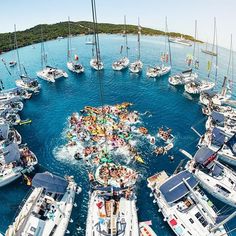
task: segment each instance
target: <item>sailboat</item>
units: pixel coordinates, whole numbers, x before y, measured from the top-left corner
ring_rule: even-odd
[[[103,70],[104,68],[103,61],[102,63],[100,52],[100,46],[98,33],[97,22],[97,18],[96,7],[95,0],[91,0],[92,2],[92,8],[93,26],[93,41],[94,43],[92,45],[92,59],[90,60],[90,64],[91,68],[98,71],[99,70]],[[95,55],[94,53],[95,51]]]
[[[74,181],[73,177],[67,176],[64,178],[61,177],[48,172],[43,173],[37,173],[32,180],[32,184],[33,188],[31,193],[25,201],[19,213],[12,224],[8,228],[5,235],[8,236],[27,235],[50,236],[63,236],[66,234],[72,211],[75,197],[75,194],[81,192],[81,190]]]
[[[47,65],[47,55],[45,52],[44,42],[43,37],[43,32],[41,27],[41,66],[42,70],[36,73],[38,77],[49,82],[51,82],[53,83],[58,79],[62,77],[68,78],[68,74],[64,71],[55,67],[54,67]]]
[[[136,172],[126,166],[116,165],[112,163],[100,165],[95,173],[95,177],[90,177],[91,187],[91,191],[89,203],[87,220],[86,229],[86,236],[98,236],[102,235],[111,236],[139,236],[139,227],[137,215],[136,200],[134,189],[134,185],[136,181],[137,176]],[[119,177],[112,174],[119,170],[128,171],[129,177],[124,175]],[[105,175],[109,173],[108,180]]]
[[[125,48],[126,54],[127,55],[123,57],[119,60],[114,62],[112,65],[113,70],[118,71],[120,71],[127,68],[129,64],[128,53],[128,48],[129,50],[128,45],[127,37],[126,20],[126,16],[124,16],[124,28],[123,35],[124,41],[124,45],[122,45],[120,50],[120,54],[122,54],[124,48]]]
[[[199,93],[204,92],[212,90],[215,86],[217,78],[218,64],[218,57],[216,54],[215,61],[215,82],[213,82],[209,81],[212,69],[212,65],[213,57],[212,55],[211,61],[208,61],[208,80],[205,80],[197,79],[194,81],[185,84],[184,88],[187,93],[192,94],[201,94]],[[216,49],[216,51],[218,51],[217,42],[216,23],[216,19],[214,17],[214,27],[213,46],[213,51],[215,47]]]
[[[78,55],[74,55],[74,59],[71,58],[72,54],[71,41],[71,36],[70,23],[70,19],[68,16],[68,28],[69,32],[68,34],[67,51],[67,68],[71,71],[76,73],[79,74],[83,72],[84,72],[84,67],[79,63],[79,59]]]
[[[191,159],[186,165],[186,169],[191,172],[200,183],[201,186],[212,195],[217,198],[221,201],[234,207],[236,207],[236,177],[235,172],[221,163],[217,161],[218,157],[217,158],[218,153],[212,150],[207,147],[202,147],[195,153],[194,157],[186,151],[182,150],[180,151],[185,155]]]
[[[4,148],[2,153],[0,157],[0,187],[2,187],[8,184],[9,184],[19,178],[22,177],[22,174],[29,173],[33,171],[35,166],[39,163],[38,162],[37,158],[33,152],[29,150],[29,148],[25,145],[21,145],[20,149],[17,143],[12,142]]]
[[[182,235],[185,236],[190,235],[194,236],[205,235],[219,236],[224,235],[228,235],[222,223],[218,225],[218,216],[214,209],[215,209],[213,204],[199,186],[198,182],[195,178],[193,174],[186,170],[176,173],[169,177],[165,171],[159,172],[147,179],[148,183],[148,187],[152,190],[151,196],[154,196],[156,202],[159,208],[158,212],[161,212],[164,218],[176,236]]]
[[[206,42],[206,48],[205,49],[201,49],[202,53],[203,53],[213,56],[217,56],[217,52],[214,52],[214,50],[208,50],[208,42]]]
[[[17,57],[18,64],[17,62],[19,72],[20,74],[20,78],[15,81],[17,87],[28,91],[31,92],[38,93],[41,87],[36,78],[30,78],[27,73],[24,66],[21,64],[20,59],[18,48],[17,38],[16,33],[16,25],[14,25],[14,40]],[[22,66],[24,68],[22,70]],[[24,72],[23,74],[23,70],[24,69]]]
[[[141,33],[141,27],[139,21],[139,17],[138,19],[138,35],[137,33],[138,37],[138,57],[136,61],[130,64],[129,68],[130,72],[135,73],[140,73],[142,70],[143,64],[140,58],[141,58],[140,45]]]
[[[168,31],[167,20],[167,16],[165,19],[165,50],[161,55],[161,62],[162,62],[161,66],[159,65],[157,65],[153,67],[148,67],[146,74],[148,77],[153,78],[160,77],[167,74],[171,71],[171,54],[169,38]],[[168,51],[170,52],[167,52],[167,42],[168,44]],[[165,65],[169,62],[170,60],[170,65]]]
[[[233,80],[233,53],[232,38],[232,34],[231,36],[230,51],[228,67],[227,72],[227,76],[225,76],[223,81],[222,88],[220,93],[204,93],[204,92],[200,94],[200,99],[199,99],[202,104],[207,105],[211,104],[212,105],[224,105],[230,100],[232,92]],[[230,70],[231,72],[231,79],[229,79],[230,75]]]
[[[198,69],[199,67],[199,62],[197,58],[195,58],[196,48],[197,32],[197,21],[195,21],[195,32],[193,52],[193,56],[188,56],[187,58],[187,62],[189,66],[191,66],[190,68],[186,70],[181,72],[181,73],[170,76],[168,79],[169,84],[173,85],[174,86],[184,85],[188,83],[193,81],[198,78],[198,74],[192,71],[195,69]]]

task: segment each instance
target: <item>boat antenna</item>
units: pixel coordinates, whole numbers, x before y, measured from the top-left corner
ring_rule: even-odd
[[[18,46],[16,34],[16,24],[14,24],[14,40],[16,52],[17,53],[18,67],[20,74],[21,76],[22,74],[22,70],[21,66],[19,53],[18,48]]]
[[[172,63],[171,48],[169,38],[168,26],[167,19],[167,15],[165,18],[165,32],[166,36],[165,45],[165,54],[166,52],[166,39],[168,43],[169,57],[171,67],[172,67]]]
[[[140,43],[141,31],[140,20],[138,16],[138,60],[140,60]]]
[[[124,39],[125,37],[124,41],[125,39],[126,54],[126,55],[128,59],[128,48],[129,50],[128,46],[127,31],[126,19],[126,15],[124,15]]]
[[[68,33],[67,48],[67,61],[70,61],[71,59],[71,35],[70,22],[70,18],[68,15]]]

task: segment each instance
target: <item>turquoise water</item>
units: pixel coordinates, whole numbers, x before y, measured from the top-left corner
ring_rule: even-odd
[[[128,70],[121,73],[112,71],[110,63],[119,56],[120,43],[123,41],[120,35],[100,35],[101,55],[105,65],[105,69],[101,74],[104,84],[104,99],[106,104],[114,104],[126,101],[134,103],[133,109],[143,113],[148,110],[153,116],[142,116],[143,122],[151,134],[155,134],[158,128],[163,125],[171,127],[176,138],[175,146],[171,153],[175,156],[175,160],[171,163],[167,156],[156,157],[148,148],[143,147],[145,165],[131,164],[140,172],[141,177],[137,185],[137,194],[138,198],[137,205],[139,209],[138,213],[140,221],[152,220],[154,230],[160,235],[174,235],[162,218],[161,214],[157,212],[157,207],[149,196],[150,192],[146,185],[146,178],[156,172],[164,169],[171,174],[177,166],[180,160],[184,158],[178,151],[180,147],[192,153],[196,152],[197,137],[190,128],[199,121],[197,128],[200,132],[204,132],[204,124],[205,118],[202,114],[197,99],[183,94],[183,88],[177,89],[168,85],[167,76],[156,80],[146,78],[145,69],[148,65],[156,64],[159,59],[160,52],[164,50],[164,39],[160,37],[143,37],[141,57],[144,64],[144,72],[140,75],[131,75]],[[25,102],[25,106],[21,114],[22,119],[30,118],[34,121],[29,125],[18,128],[24,140],[38,157],[40,164],[38,171],[48,170],[61,175],[74,175],[76,181],[83,189],[82,194],[78,196],[76,200],[78,207],[74,209],[72,214],[73,222],[69,227],[71,235],[84,235],[85,231],[89,186],[87,176],[87,167],[79,161],[69,160],[54,151],[66,142],[63,133],[67,123],[67,118],[73,112],[78,111],[87,105],[94,106],[100,106],[97,72],[92,71],[89,66],[91,55],[90,46],[85,45],[85,36],[73,38],[72,42],[79,50],[80,59],[85,67],[85,75],[75,75],[67,71],[66,64],[66,39],[47,42],[46,47],[50,63],[64,69],[69,73],[69,79],[59,79],[54,85],[40,80],[42,87],[40,94]],[[11,222],[20,203],[30,189],[19,181],[0,189],[0,231],[5,231]],[[29,74],[34,76],[36,71],[40,70],[40,44],[36,44],[34,48],[30,46],[20,49],[21,60]],[[191,53],[192,48],[172,44],[172,57],[173,61],[172,74],[185,69],[185,55]],[[220,48],[219,67],[219,87],[227,67],[228,59],[228,53],[226,49]],[[7,88],[13,87],[16,71],[13,71],[13,76],[9,76],[3,65],[0,63],[0,77]],[[200,69],[199,73],[202,78],[207,75],[207,56],[200,53]],[[130,60],[133,61],[136,57],[136,36],[129,36],[130,54]],[[13,58],[12,52],[2,55],[7,62]],[[229,228],[236,228],[236,219],[228,223]],[[220,209],[223,204],[213,199]]]

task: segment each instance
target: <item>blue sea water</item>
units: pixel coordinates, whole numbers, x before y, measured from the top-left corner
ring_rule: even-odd
[[[195,133],[191,130],[191,126],[198,123],[197,130],[203,134],[205,118],[201,112],[201,108],[196,97],[192,97],[183,93],[183,88],[174,88],[168,85],[168,76],[153,80],[146,77],[145,72],[146,66],[158,63],[160,54],[164,49],[164,37],[142,36],[141,56],[145,67],[141,75],[131,75],[128,70],[121,72],[114,72],[111,68],[111,63],[120,56],[119,49],[123,38],[119,35],[100,35],[101,55],[105,65],[105,69],[101,74],[104,90],[104,103],[112,105],[126,101],[135,104],[130,108],[142,113],[149,111],[152,116],[142,116],[143,122],[151,134],[155,134],[158,128],[163,125],[172,128],[173,133],[176,137],[175,146],[171,153],[176,158],[171,163],[167,156],[156,157],[149,148],[143,147],[145,165],[132,164],[132,167],[138,170],[141,176],[137,184],[137,198],[138,215],[140,221],[152,220],[154,230],[160,235],[173,235],[167,224],[163,221],[162,215],[157,211],[157,207],[149,196],[150,192],[146,185],[146,177],[164,169],[170,174],[174,171],[178,164],[184,157],[177,150],[182,147],[191,153],[195,152],[198,139]],[[68,79],[60,79],[54,84],[39,80],[42,86],[41,92],[30,100],[26,101],[24,109],[20,114],[23,119],[29,118],[33,121],[31,125],[17,127],[24,140],[37,156],[40,164],[38,171],[48,170],[61,175],[74,175],[76,181],[83,189],[83,193],[76,198],[77,208],[74,208],[72,215],[73,222],[69,225],[70,235],[84,235],[85,231],[89,190],[89,184],[87,176],[87,167],[78,161],[67,159],[54,150],[66,143],[63,131],[67,124],[67,119],[73,112],[78,111],[87,105],[94,106],[101,106],[97,73],[91,70],[89,64],[91,56],[91,47],[85,44],[86,36],[73,37],[72,43],[77,49],[81,61],[85,67],[85,75],[76,75],[68,71],[66,67],[66,39],[46,42],[46,49],[49,61],[53,65],[57,66],[67,71],[69,75]],[[0,189],[0,231],[4,232],[13,219],[20,203],[29,190],[20,180]],[[40,43],[33,46],[24,47],[19,50],[22,62],[31,76],[36,76],[35,72],[40,70]],[[192,47],[186,47],[172,43],[172,74],[179,72],[186,69],[185,59],[187,54],[192,54]],[[219,47],[219,78],[218,88],[220,88],[223,76],[226,72],[229,52],[225,49]],[[6,88],[13,88],[16,75],[16,69],[12,70],[13,77],[9,75],[2,64],[0,64],[0,77],[3,81]],[[211,58],[199,52],[200,65],[199,76],[203,78],[207,77],[207,61]],[[137,52],[136,47],[137,42],[135,36],[129,36],[130,56],[131,61],[135,60]],[[14,53],[11,52],[1,55],[7,61],[14,59]],[[236,227],[236,219],[227,224],[230,229]],[[214,202],[220,208],[224,205],[211,197]],[[199,44],[199,48],[204,46]]]

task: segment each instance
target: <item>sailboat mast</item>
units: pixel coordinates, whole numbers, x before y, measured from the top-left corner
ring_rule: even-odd
[[[22,71],[20,59],[18,48],[18,46],[16,34],[16,26],[14,23],[14,39],[15,47],[17,55],[18,67],[20,74],[21,75],[22,75]]]
[[[167,21],[167,17],[165,17],[165,33],[166,37],[165,44],[166,44],[166,39],[168,44],[169,58],[170,64],[172,67],[172,63],[171,48],[169,38],[168,25]],[[165,54],[166,52],[166,45],[165,46]]]
[[[69,62],[71,58],[71,54],[70,56],[71,52],[71,37],[70,22],[70,17],[68,17],[68,33],[67,48],[67,59]]]
[[[41,66],[43,70],[44,64],[46,65],[47,61],[46,58],[44,45],[43,32],[42,25],[41,28]]]
[[[138,60],[140,60],[140,42],[141,30],[139,16],[138,18]]]
[[[128,44],[127,33],[126,18],[126,14],[124,17],[124,35],[125,41],[126,55],[128,59]]]

